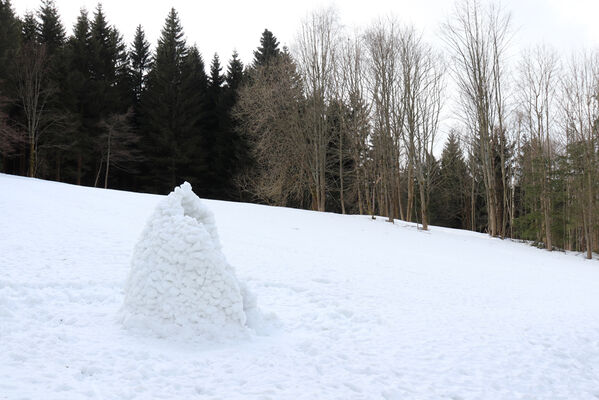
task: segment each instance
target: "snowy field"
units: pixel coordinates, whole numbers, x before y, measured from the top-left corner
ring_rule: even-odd
[[[402,222],[391,224],[383,220],[206,200],[205,204],[214,211],[224,254],[254,294],[263,313],[276,315],[276,322],[238,339],[181,341],[125,330],[115,317],[122,303],[133,247],[154,207],[164,197],[80,187],[0,174],[0,399],[495,399],[599,399],[599,263],[573,255],[553,253],[475,233],[433,227],[428,233]]]

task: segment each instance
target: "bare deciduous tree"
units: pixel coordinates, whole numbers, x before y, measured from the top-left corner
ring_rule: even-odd
[[[328,147],[331,141],[331,131],[329,122],[327,118],[327,109],[331,101],[335,96],[334,88],[338,47],[340,30],[337,13],[333,7],[312,12],[302,23],[295,48],[295,52],[298,65],[303,80],[307,101],[306,114],[309,121],[305,131],[306,139],[310,144],[312,151],[307,159],[311,181],[310,189],[313,199],[313,208],[324,212],[327,192],[326,174],[328,165],[327,160]]]
[[[587,258],[592,258],[592,252],[594,247],[596,198],[597,194],[596,181],[598,174],[598,159],[597,150],[599,142],[599,53],[583,53],[572,57],[563,81],[563,112],[569,150],[572,160],[571,172],[573,179],[574,198],[579,206]]]
[[[370,129],[370,111],[367,99],[366,76],[366,62],[361,35],[355,33],[352,37],[348,37],[342,46],[337,70],[340,89],[340,99],[348,106],[350,115],[344,122],[344,129],[348,132],[349,141],[347,145],[349,156],[351,160],[353,178],[350,192],[354,193],[358,206],[359,213],[363,214],[365,210],[365,202],[369,197],[367,188],[367,154]]]
[[[379,209],[385,213],[391,222],[396,216],[404,219],[404,211],[401,203],[400,186],[401,130],[403,123],[403,111],[401,107],[401,95],[400,91],[401,73],[401,67],[399,53],[399,40],[400,28],[398,22],[393,19],[380,21],[373,25],[365,34],[366,47],[368,53],[369,77],[369,95],[372,102],[372,151],[374,173],[371,179],[375,184],[373,190],[377,192],[378,196]],[[410,205],[405,216],[409,222],[411,216]],[[371,210],[374,212],[374,203]],[[373,199],[376,197],[373,192]]]
[[[504,139],[506,126],[505,121],[504,99],[501,87],[504,74],[503,64],[510,33],[510,16],[495,5],[483,8],[478,0],[462,0],[456,4],[455,12],[443,26],[444,40],[451,50],[452,60],[451,65],[459,91],[463,114],[468,130],[474,133],[482,166],[488,215],[489,235],[494,236],[505,234],[505,213],[500,211],[500,201],[507,205],[507,176],[503,164],[501,167],[503,192],[502,200],[498,196],[502,188],[498,187],[495,174],[496,166],[494,151],[494,134],[499,136],[499,151],[503,152],[505,146]],[[505,161],[504,155],[500,153],[502,165]]]
[[[533,159],[530,174],[539,195],[539,200],[543,223],[539,230],[544,233],[546,250],[552,250],[552,202],[551,179],[553,158],[552,153],[552,139],[556,125],[555,112],[559,69],[558,58],[555,52],[545,47],[539,47],[524,52],[520,65],[519,96],[524,129],[528,132]]]
[[[281,206],[288,205],[288,200],[300,200],[309,188],[309,173],[310,169],[307,158],[312,150],[305,139],[305,118],[302,82],[295,65],[289,54],[284,53],[267,65],[259,67],[251,72],[248,84],[240,89],[238,101],[234,110],[235,117],[240,121],[242,134],[246,135],[255,164],[254,168],[238,178],[240,187],[266,203]]]
[[[38,141],[43,130],[42,125],[46,116],[47,103],[50,96],[54,91],[49,82],[47,77],[48,67],[48,61],[46,53],[46,49],[44,45],[31,42],[32,43],[25,43],[20,49],[15,60],[17,64],[15,69],[16,73],[15,80],[17,98],[20,105],[23,109],[25,120],[23,130],[26,136],[29,149],[29,160],[28,175],[32,177],[36,177]]]
[[[414,172],[419,192],[421,221],[424,230],[428,230],[428,194],[431,184],[431,172],[434,167],[431,163],[435,141],[437,135],[442,102],[443,82],[443,67],[440,56],[428,45],[423,42],[421,36],[412,27],[403,30],[400,36],[400,54],[402,74],[402,95],[401,99],[403,115],[402,139],[408,156],[408,165]]]

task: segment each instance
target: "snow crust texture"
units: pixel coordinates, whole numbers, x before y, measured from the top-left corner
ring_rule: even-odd
[[[238,282],[234,270],[222,253],[213,214],[193,192],[190,184],[186,182],[160,202],[149,219],[133,252],[130,275],[127,282],[121,316],[122,321],[126,327],[149,329],[161,335],[168,335],[180,332],[209,335],[223,334],[222,327],[241,328],[247,323],[245,309],[256,307],[255,298],[248,293],[246,288]]]

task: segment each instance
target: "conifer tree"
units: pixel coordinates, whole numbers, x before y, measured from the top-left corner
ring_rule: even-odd
[[[452,130],[449,134],[443,150],[440,162],[441,166],[440,171],[439,183],[435,189],[436,193],[433,197],[435,202],[431,208],[431,216],[435,224],[455,228],[466,228],[466,197],[464,191],[467,185],[467,168],[460,145],[460,141],[457,133]]]
[[[209,88],[217,93],[219,92],[222,86],[225,81],[225,76],[221,74],[222,68],[220,64],[220,60],[218,54],[215,53],[211,63],[210,72],[210,83]]]
[[[45,160],[45,176],[50,177],[49,170],[54,169],[53,179],[60,180],[63,154],[71,145],[72,127],[70,123],[73,116],[67,108],[69,101],[66,97],[66,90],[68,73],[66,51],[66,35],[64,27],[61,22],[59,12],[53,0],[44,0],[37,14],[38,18],[38,40],[44,46],[48,59],[48,74],[54,93],[49,99],[49,114],[53,116],[54,122],[48,126],[40,144],[41,157]]]
[[[136,103],[140,100],[142,92],[145,86],[147,73],[149,69],[151,61],[150,44],[145,38],[145,34],[140,24],[136,29],[131,51],[130,51],[129,56],[131,63],[131,75],[134,97]]]
[[[21,34],[20,22],[19,21],[15,14],[10,0],[0,0],[0,81],[7,79],[10,74],[11,61],[15,54],[20,42]]]
[[[113,51],[111,39],[111,29],[108,24],[102,8],[101,4],[98,4],[90,25],[90,42],[91,60],[92,62],[90,71],[92,78],[96,81],[103,81],[110,80],[114,73],[113,69],[114,67]]]
[[[103,171],[105,142],[103,138],[104,129],[101,124],[112,115],[125,113],[129,102],[127,61],[125,47],[121,37],[116,28],[110,27],[101,5],[98,5],[86,30],[87,18],[82,15],[75,28],[75,34],[73,51],[74,61],[78,64],[76,82],[80,86],[75,89],[79,92],[79,134],[82,140],[79,145],[78,166],[78,182],[90,185],[96,185],[99,180],[99,175]],[[85,179],[81,182],[82,175]],[[88,174],[83,176],[84,171]]]
[[[182,83],[183,91],[195,89],[203,93],[207,90],[209,81],[205,71],[205,67],[203,59],[197,47],[194,45],[188,48],[182,66],[182,73],[183,79]]]
[[[141,104],[142,95],[147,86],[147,76],[151,66],[152,56],[150,49],[150,43],[146,40],[145,33],[141,25],[137,25],[135,36],[129,53],[130,67],[130,74],[132,97],[131,130],[141,136],[142,118],[143,118]],[[137,182],[136,187],[140,179],[139,175],[146,173],[141,163],[142,170],[134,178]]]
[[[208,157],[210,150],[207,143],[207,131],[206,127],[208,79],[205,70],[204,62],[196,46],[190,46],[182,64],[181,103],[181,115],[185,117],[182,123],[180,142],[182,150],[182,157],[186,161],[181,170],[182,179],[196,183],[200,195],[207,195],[208,183],[205,178],[209,171]]]
[[[128,95],[129,84],[128,67],[128,57],[122,36],[116,28],[109,26],[101,6],[99,4],[94,14],[94,18],[90,25],[90,46],[91,60],[90,73],[92,78],[98,84],[97,91],[98,115],[101,119],[110,113],[123,112],[126,107],[123,103],[128,103],[130,99]]]
[[[230,60],[225,78],[225,86],[222,88],[217,106],[218,128],[218,135],[215,141],[215,146],[217,157],[215,160],[215,168],[219,171],[220,179],[220,184],[218,192],[214,194],[220,198],[231,199],[238,199],[234,193],[234,186],[233,178],[248,164],[249,158],[247,145],[240,133],[240,127],[238,122],[232,116],[234,107],[238,98],[238,92],[244,80],[243,63],[239,60],[237,52],[233,52],[231,60]]]
[[[42,6],[38,12],[38,30],[37,34],[39,42],[45,46],[45,50],[48,58],[50,78],[57,91],[58,96],[54,96],[54,103],[63,103],[60,94],[64,86],[67,73],[65,51],[66,37],[65,30],[60,20],[59,13],[53,0],[43,0]],[[59,104],[54,104],[57,109]]]
[[[53,0],[43,0],[42,5],[38,13],[39,17],[39,24],[38,31],[39,41],[46,46],[48,56],[52,58],[55,54],[61,50],[65,43],[66,37],[65,30],[60,20],[59,13]]]
[[[203,184],[203,194],[208,197],[217,198],[222,194],[224,181],[227,179],[224,175],[222,170],[224,153],[224,148],[222,127],[223,117],[222,97],[225,78],[221,73],[222,69],[218,55],[215,53],[210,65],[210,69],[207,94],[204,111],[203,126],[204,130],[202,136],[202,161],[203,169],[201,177]]]
[[[68,58],[71,63],[70,69],[74,69],[81,73],[87,73],[89,70],[89,51],[91,35],[90,34],[90,25],[87,10],[81,9],[73,30],[73,36],[69,38],[68,44],[69,46],[69,54]]]
[[[73,131],[71,139],[72,146],[70,156],[65,161],[65,167],[61,175],[67,180],[71,180],[80,185],[87,169],[84,160],[88,155],[91,136],[89,129],[90,123],[90,108],[94,100],[91,94],[91,78],[90,74],[91,60],[90,43],[91,39],[90,26],[87,10],[81,9],[73,30],[73,35],[69,38],[65,49],[66,53],[67,75],[63,92],[63,101],[70,114],[70,125]]]
[[[91,38],[90,33],[90,27],[87,10],[82,8],[73,29],[73,34],[67,41],[65,60],[67,72],[66,86],[64,92],[64,100],[69,107],[72,113],[82,116],[83,112],[87,105],[86,95],[88,86],[91,79],[90,74],[90,42]]]
[[[145,185],[146,189],[159,193],[167,192],[180,183],[182,174],[181,167],[186,164],[182,153],[184,145],[181,141],[181,128],[189,117],[181,114],[181,103],[183,99],[181,94],[182,74],[182,67],[187,54],[187,50],[182,27],[177,13],[173,7],[167,17],[159,39],[152,67],[148,75],[147,87],[142,96],[141,102],[143,111],[142,124],[145,137],[143,141],[144,145],[143,151],[148,161],[145,166],[147,174]]]
[[[113,102],[114,108],[111,112],[126,113],[130,107],[133,97],[133,88],[132,79],[130,71],[130,62],[127,50],[123,37],[116,28],[112,28],[110,34],[110,44],[112,52],[114,73],[112,77],[114,92],[113,94],[114,98]]]
[[[230,62],[228,66],[225,80],[226,82],[227,88],[234,92],[238,89],[242,82],[244,73],[244,69],[243,64],[239,58],[237,51],[234,51]]]
[[[22,42],[28,45],[38,43],[38,24],[35,15],[31,12],[27,12],[24,16],[21,29],[22,33]]]
[[[184,34],[178,14],[172,7],[166,20],[159,39],[155,59],[155,71],[164,72],[168,72],[172,74],[171,78],[175,77],[179,72],[182,61],[187,53],[186,42],[184,38]]]
[[[254,51],[254,67],[263,66],[269,64],[270,61],[280,55],[279,43],[273,33],[267,29],[265,29],[261,37],[260,41],[260,45],[256,51]]]

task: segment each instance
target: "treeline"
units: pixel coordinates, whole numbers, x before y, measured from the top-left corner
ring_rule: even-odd
[[[240,198],[233,179],[247,161],[247,148],[231,117],[231,110],[244,74],[244,67],[235,52],[225,69],[216,55],[211,59],[207,74],[203,59],[196,47],[186,43],[178,15],[173,8],[167,17],[157,45],[153,52],[141,26],[137,27],[133,42],[127,45],[116,27],[110,25],[100,4],[90,16],[84,9],[79,15],[71,36],[67,37],[55,4],[50,0],[44,0],[38,11],[17,18],[9,1],[0,1],[0,95],[2,99],[0,122],[0,171],[84,185],[167,193],[184,180],[190,181],[202,196],[227,199]]]
[[[582,51],[562,58],[548,46],[538,46],[515,57],[510,47],[513,35],[509,13],[494,5],[482,5],[476,0],[460,0],[441,28],[442,50],[426,42],[421,32],[392,18],[381,19],[360,32],[343,29],[333,9],[314,11],[302,23],[291,49],[281,48],[275,36],[265,29],[251,64],[244,67],[235,53],[224,72],[216,54],[207,72],[197,47],[187,45],[177,14],[172,9],[153,52],[139,26],[133,43],[127,46],[116,28],[109,25],[100,5],[90,17],[83,11],[68,39],[53,2],[44,0],[38,13],[17,18],[6,0],[0,0],[0,94],[2,98],[0,122],[0,164],[2,171],[88,185],[165,193],[186,179],[201,196],[346,213],[381,215],[420,223],[425,230],[431,224],[487,232],[493,236],[526,239],[546,248],[586,251],[589,258],[599,247],[598,219],[599,137],[599,57],[597,51]],[[441,118],[446,113],[455,121],[439,154]]]

